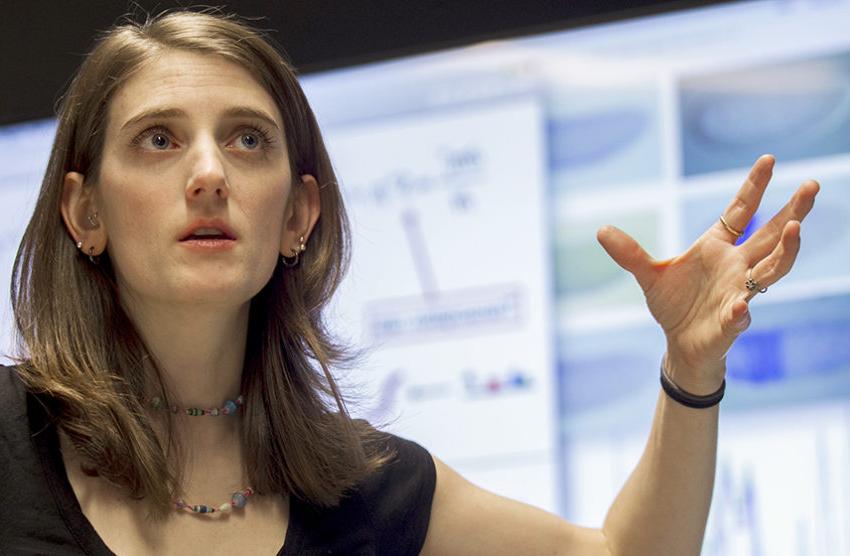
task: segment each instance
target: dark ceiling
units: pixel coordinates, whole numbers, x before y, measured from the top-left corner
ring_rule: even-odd
[[[466,44],[483,39],[513,36],[533,31],[573,27],[598,21],[714,3],[719,1],[685,1],[527,0],[523,1],[485,0],[417,0],[314,0],[306,1],[278,0],[256,1],[243,0],[218,4],[247,18],[259,18],[256,25],[271,31],[296,66],[306,72]],[[53,116],[54,102],[87,51],[96,32],[107,28],[126,12],[148,13],[193,3],[172,1],[40,0],[4,0],[0,30],[0,74],[4,82],[0,90],[0,124]]]

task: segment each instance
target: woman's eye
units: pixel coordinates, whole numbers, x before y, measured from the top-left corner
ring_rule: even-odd
[[[165,134],[161,133],[154,133],[150,138],[150,144],[156,149],[160,150],[164,150],[168,148],[171,144],[171,140]]]
[[[231,144],[232,147],[239,150],[256,151],[266,151],[273,146],[274,139],[268,130],[254,125],[250,125],[242,128]]]
[[[168,131],[164,129],[160,126],[156,126],[145,130],[132,140],[133,146],[147,150],[167,150],[174,147],[173,141]]]
[[[242,146],[249,150],[253,150],[257,148],[260,144],[260,140],[255,133],[245,133],[240,136],[239,140]]]

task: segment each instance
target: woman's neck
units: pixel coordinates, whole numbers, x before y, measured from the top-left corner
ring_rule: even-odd
[[[226,400],[235,398],[240,392],[242,371],[245,355],[249,310],[249,304],[229,310],[218,307],[165,307],[134,303],[127,307],[130,316],[160,369],[170,396],[177,404],[195,407],[217,407]]]
[[[125,302],[125,308],[161,371],[170,402],[180,407],[219,408],[227,400],[234,400],[241,392],[241,383],[247,336],[249,303],[234,309],[202,306],[165,306],[146,303]],[[175,430],[190,450],[203,452],[237,442],[241,416],[198,417],[178,414],[174,420]]]

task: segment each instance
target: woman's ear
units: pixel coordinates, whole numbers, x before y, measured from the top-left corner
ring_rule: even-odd
[[[85,176],[77,172],[67,172],[63,184],[63,192],[61,202],[61,212],[63,220],[70,235],[81,251],[88,255],[96,256],[102,254],[106,247],[107,237],[106,230],[98,212],[93,192],[95,188],[85,185]]]
[[[306,174],[301,176],[301,184],[295,185],[291,191],[285,215],[283,234],[281,240],[280,253],[286,257],[293,257],[303,251],[311,233],[319,217],[321,208],[319,186],[316,179],[312,175]]]

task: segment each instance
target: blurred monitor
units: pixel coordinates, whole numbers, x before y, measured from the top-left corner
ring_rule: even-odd
[[[792,274],[753,303],[754,324],[728,355],[728,387],[722,410],[717,481],[704,551],[708,555],[850,554],[850,106],[850,2],[821,0],[737,2],[514,39],[304,76],[302,82],[319,119],[352,220],[354,261],[329,315],[338,335],[368,351],[361,366],[340,376],[354,395],[350,411],[419,442],[478,485],[557,513],[583,525],[597,526],[643,450],[658,393],[658,369],[665,345],[632,278],[609,259],[594,238],[597,228],[609,222],[629,232],[658,259],[681,252],[715,221],[759,154],[772,153],[779,159],[773,181],[746,235],[768,221],[801,182],[813,176],[823,184],[816,208],[802,230],[803,248]],[[7,277],[44,171],[55,122],[41,121],[0,128],[0,267]],[[11,319],[7,305],[2,341],[10,346]]]

